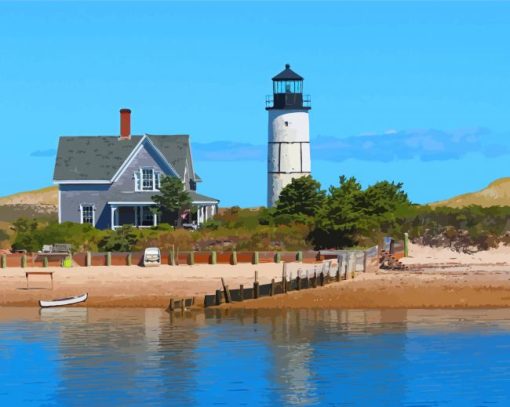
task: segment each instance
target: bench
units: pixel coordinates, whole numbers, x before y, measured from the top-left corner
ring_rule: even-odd
[[[26,276],[26,282],[27,286],[26,287],[28,291],[29,287],[29,276],[34,275],[45,275],[50,276],[51,280],[51,289],[53,289],[53,271],[27,271],[25,272]]]

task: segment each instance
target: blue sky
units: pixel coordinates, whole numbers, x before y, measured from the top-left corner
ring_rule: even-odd
[[[12,2],[0,1],[0,116],[2,128],[1,195],[46,186],[52,183],[54,152],[60,135],[113,135],[119,132],[118,109],[124,107],[132,108],[132,133],[191,134],[197,171],[204,181],[198,191],[219,198],[224,205],[256,206],[266,202],[266,170],[267,114],[264,108],[265,95],[271,92],[271,78],[288,63],[305,78],[305,92],[312,96],[311,129],[313,175],[326,186],[338,182],[339,175],[355,176],[365,185],[384,178],[402,182],[414,202],[428,202],[479,189],[498,177],[509,176],[510,136],[510,54],[507,47],[510,36],[510,2],[382,2],[186,2]]]

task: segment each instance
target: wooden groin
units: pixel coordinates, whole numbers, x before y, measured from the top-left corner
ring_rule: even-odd
[[[350,273],[347,273],[339,266],[333,269],[331,260],[323,263],[322,271],[313,273],[305,272],[299,272],[295,278],[287,274],[285,264],[283,265],[282,278],[278,282],[273,279],[270,283],[264,284],[260,284],[258,280],[258,276],[256,271],[253,284],[250,288],[242,285],[235,289],[231,289],[222,278],[222,289],[218,289],[215,293],[204,297],[204,307],[218,306],[224,303],[241,302],[245,300],[249,300],[288,293],[289,292],[316,288],[351,277]]]

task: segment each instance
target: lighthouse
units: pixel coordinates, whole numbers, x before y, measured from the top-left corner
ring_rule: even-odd
[[[310,97],[303,97],[303,78],[291,69],[288,63],[284,70],[272,78],[273,84],[273,95],[266,98],[266,109],[268,113],[268,188],[267,203],[268,207],[274,206],[283,188],[290,183],[292,179],[309,175],[311,171],[309,128]]]

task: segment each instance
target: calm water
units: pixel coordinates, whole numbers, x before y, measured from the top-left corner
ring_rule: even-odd
[[[57,309],[51,310],[0,308],[0,405],[85,405],[89,406],[168,405],[344,405],[430,406],[443,405],[476,406],[510,405],[510,310],[428,311],[424,310],[382,311],[311,310],[250,312],[169,314],[157,309]]]

